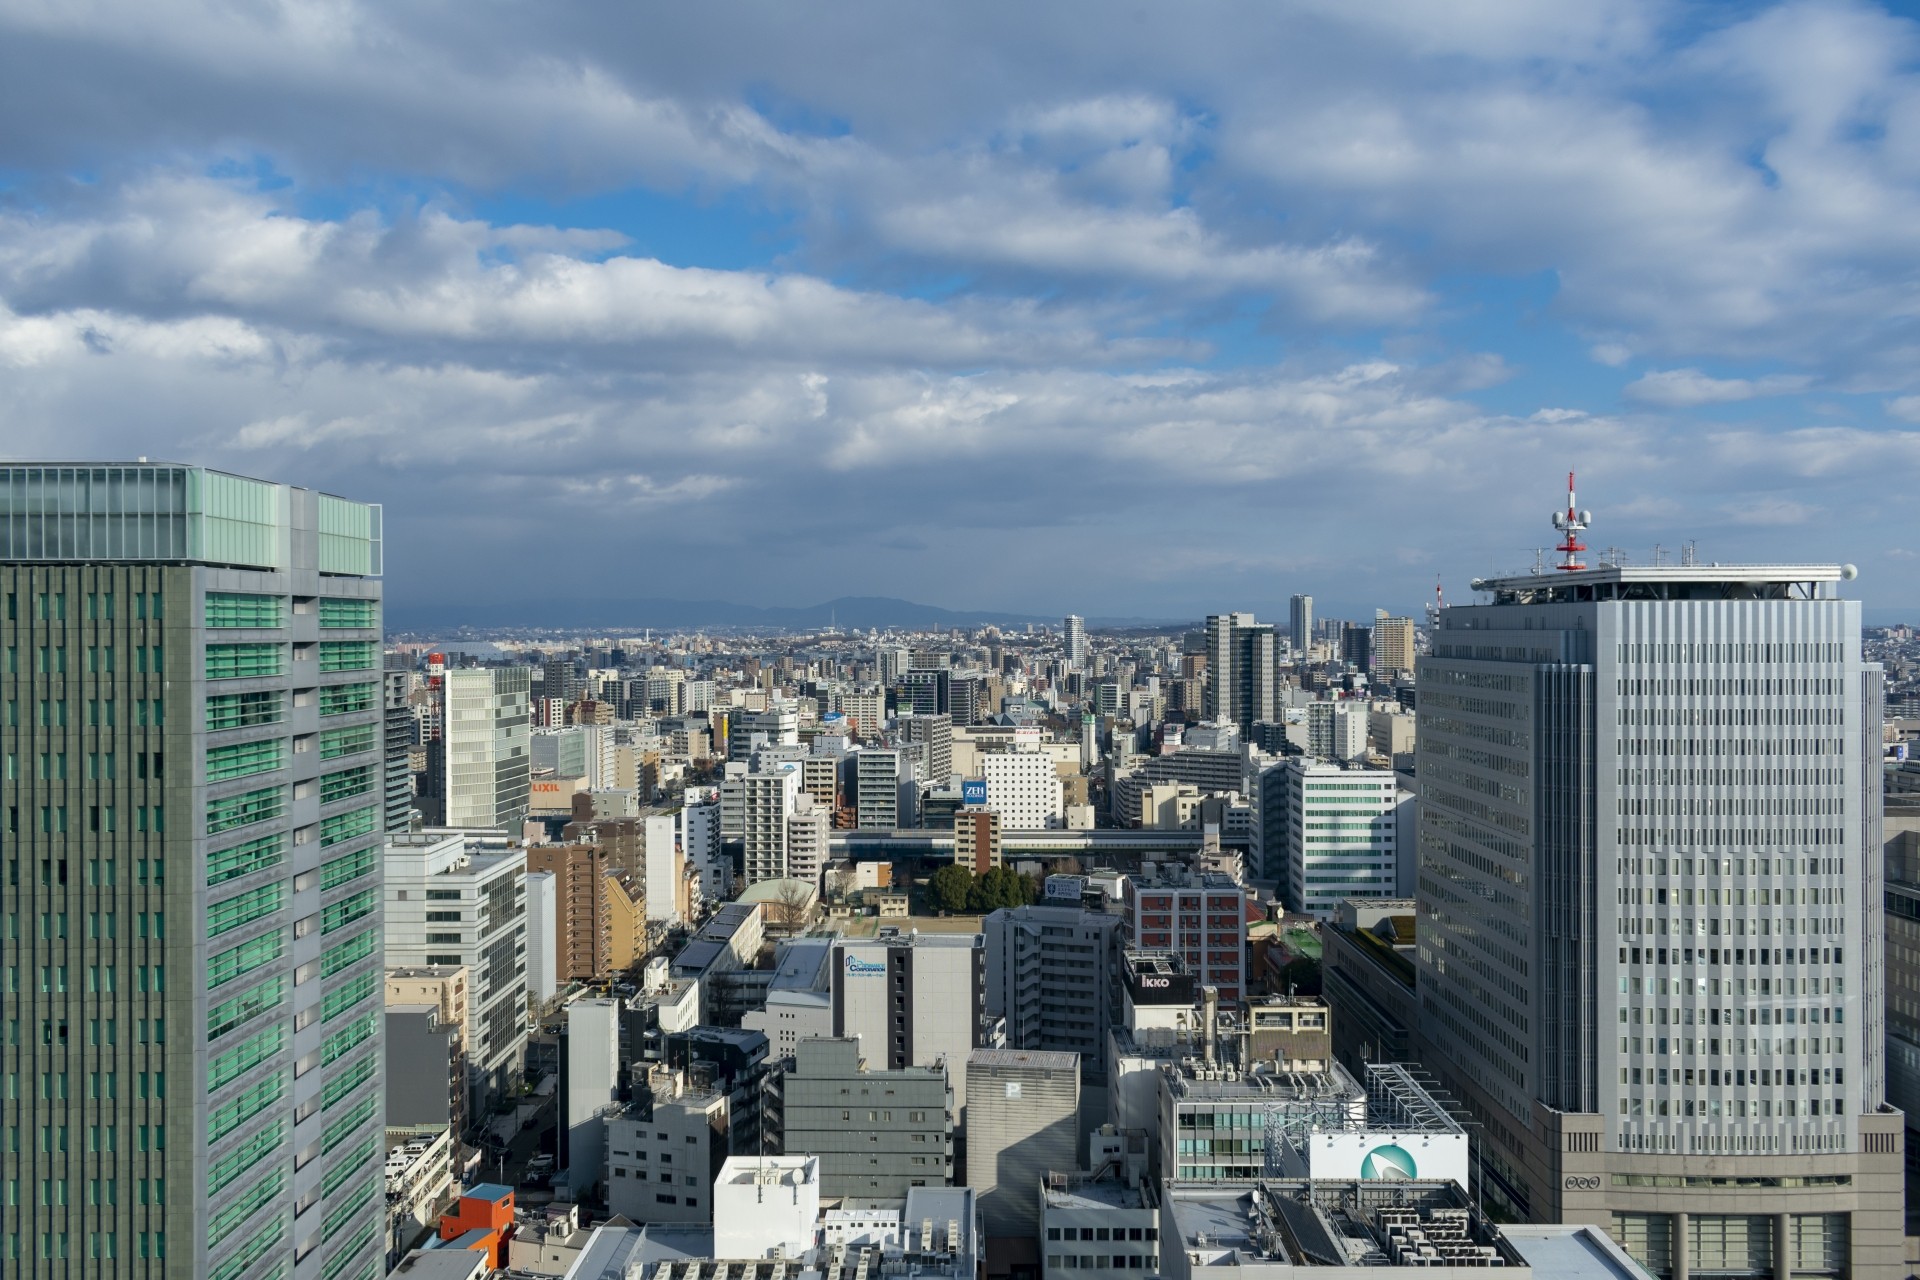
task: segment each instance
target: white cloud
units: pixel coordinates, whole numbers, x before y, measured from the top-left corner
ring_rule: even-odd
[[[1711,377],[1694,368],[1650,372],[1624,387],[1624,394],[1639,402],[1666,408],[1689,408],[1712,404],[1732,403],[1762,397],[1792,394],[1806,390],[1813,380],[1805,375],[1770,375],[1756,379],[1726,379]]]

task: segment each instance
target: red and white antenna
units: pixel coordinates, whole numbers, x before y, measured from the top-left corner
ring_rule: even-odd
[[[1442,584],[1437,580],[1433,602],[1427,606],[1428,622],[1430,629],[1437,629],[1441,612],[1445,606]]]
[[[1555,511],[1551,517],[1553,526],[1563,534],[1563,540],[1555,549],[1563,555],[1563,561],[1556,568],[1565,571],[1578,571],[1588,567],[1577,557],[1588,548],[1578,538],[1591,524],[1591,511],[1578,509],[1575,498],[1574,473],[1570,471],[1568,477],[1567,506],[1565,512]]]

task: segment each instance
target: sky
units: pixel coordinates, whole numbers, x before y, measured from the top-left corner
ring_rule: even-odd
[[[614,594],[801,606],[841,595],[889,595],[953,608],[1162,617],[1276,606],[1309,591],[1327,612],[1419,608],[1440,582],[1459,601],[1473,576],[1530,568],[1574,469],[1593,544],[1644,563],[1693,539],[1704,561],[1852,561],[1869,618],[1920,617],[1920,22],[1870,3],[1678,4],[1644,0],[1258,0],[632,5],[483,0],[0,0],[0,456],[185,460],[385,503],[389,600],[444,614],[508,596],[553,607]]]

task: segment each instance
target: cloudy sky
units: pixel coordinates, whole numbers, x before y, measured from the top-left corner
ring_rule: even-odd
[[[465,602],[632,594],[799,606],[842,594],[888,594],[951,607],[1163,616],[1273,605],[1304,589],[1337,609],[1417,608],[1439,578],[1460,599],[1470,576],[1530,565],[1570,467],[1597,519],[1590,540],[1641,560],[1695,538],[1704,559],[1849,559],[1872,616],[1920,616],[1920,24],[1875,5],[1542,0],[964,3],[511,4],[490,0],[0,0],[0,454],[22,457],[170,456],[385,502],[390,596],[458,616]]]

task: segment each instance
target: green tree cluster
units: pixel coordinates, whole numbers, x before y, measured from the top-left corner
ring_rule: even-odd
[[[966,866],[950,864],[937,869],[928,882],[928,898],[932,906],[941,911],[984,913],[1004,907],[1017,907],[1031,904],[1038,899],[1040,887],[1036,880],[1004,867],[994,867],[977,877]]]

